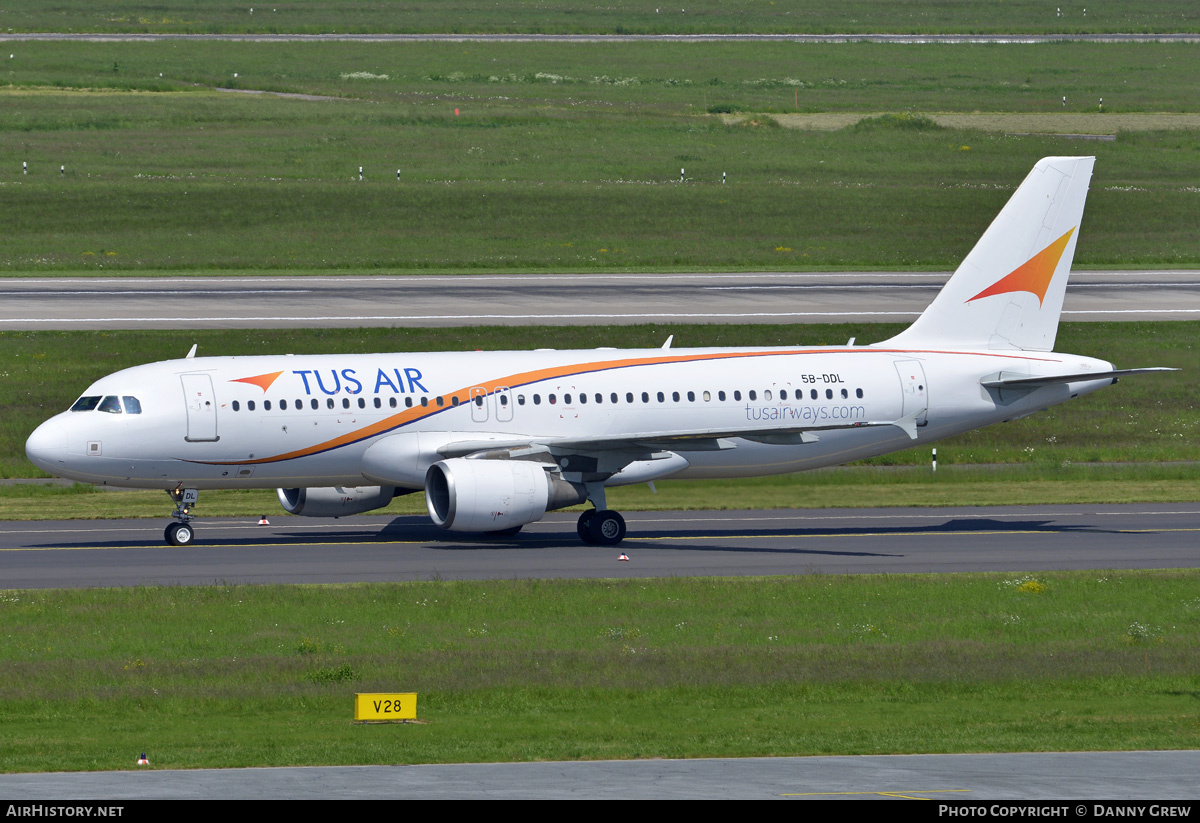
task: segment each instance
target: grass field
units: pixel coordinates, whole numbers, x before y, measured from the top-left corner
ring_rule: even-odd
[[[955,265],[1039,156],[1094,152],[1099,159],[1076,263],[1086,266],[1199,266],[1197,130],[1164,115],[1194,116],[1197,46],[1056,44],[1002,48],[845,45],[142,44],[12,42],[0,65],[0,274],[172,272],[945,268]],[[1200,626],[1200,575],[1190,570],[1064,574],[799,577],[751,580],[541,581],[0,592],[0,771],[124,769],[144,750],[157,768],[856,753],[1192,748],[1200,745],[1194,658]],[[618,508],[967,502],[1197,500],[1196,323],[1065,324],[1058,348],[1117,359],[1118,366],[1171,365],[1188,371],[1134,379],[1056,410],[939,444],[939,475],[928,474],[926,447],[851,469],[725,484],[661,484],[653,501],[642,487],[612,495]],[[201,0],[119,4],[11,0],[0,13],[0,29],[162,31],[1197,31],[1200,13],[1190,1],[1061,8],[1027,1],[745,3],[703,0],[682,15],[616,2],[361,4],[296,2],[269,14]],[[202,354],[646,345],[763,345],[882,339],[896,327],[637,327],[633,328],[1,333],[0,476],[32,474],[21,445],[36,422],[65,407],[92,379],[127,365],[181,355],[196,341]],[[0,517],[166,515],[165,494],[0,485]],[[422,725],[351,725],[351,694],[370,690],[418,690]],[[1115,142],[1010,135],[1029,117],[1099,116],[1099,97],[1119,124]],[[259,514],[270,493],[202,495],[200,514]],[[787,130],[765,115],[832,113],[852,118],[835,132]],[[983,130],[926,122],[919,113],[989,113]],[[311,100],[215,91],[218,87],[317,95]]]
[[[7,65],[10,88],[1,91],[0,156],[10,159],[0,174],[0,274],[251,269],[427,271],[544,270],[947,268],[956,264],[1039,156],[1095,152],[1099,161],[1076,263],[1080,266],[1200,266],[1200,243],[1194,218],[1200,192],[1194,164],[1200,131],[1162,127],[1161,113],[1194,113],[1193,77],[1199,46],[1059,44],[997,48],[890,46],[466,44],[94,44],[20,43]],[[987,131],[942,128],[919,118],[878,118],[829,133],[776,128],[770,119],[744,116],[729,124],[710,111],[785,112],[975,111],[983,99],[996,115]],[[1010,136],[1004,117],[1063,114],[1063,93],[1073,114],[1094,112],[1099,97],[1121,118],[1117,140],[1103,143],[1051,136]],[[308,100],[214,92],[219,85],[319,94],[339,100]]]
[[[1200,744],[1194,651],[1200,638],[1200,574],[1194,571],[1094,572],[1027,575],[809,576],[782,578],[378,584],[343,586],[235,586],[3,592],[0,601],[6,632],[0,656],[8,676],[0,682],[0,771],[125,769],[141,750],[160,768],[567,759],[1057,750],[1193,748]],[[417,691],[422,726],[356,726],[350,722],[353,692]]]
[[[836,32],[959,33],[1190,32],[1200,30],[1200,14],[1192,3],[1181,0],[1157,0],[1153,4],[1116,0],[1086,7],[1082,2],[1056,6],[1032,0],[1009,0],[1001,5],[983,0],[880,2],[876,0],[769,0],[760,4],[743,0],[700,0],[670,9],[630,0],[610,0],[602,4],[580,2],[515,0],[481,3],[476,0],[440,0],[423,4],[296,0],[281,7],[238,5],[212,0],[160,0],[98,5],[87,0],[59,0],[51,5],[30,0],[9,0],[1,20],[10,31],[250,33],[399,33],[403,32],[506,33],[821,33]]]

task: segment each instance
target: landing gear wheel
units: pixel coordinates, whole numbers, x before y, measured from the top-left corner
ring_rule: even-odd
[[[174,546],[182,546],[190,544],[194,538],[194,530],[189,524],[176,522],[168,525],[165,530],[164,535],[167,543]]]
[[[593,545],[595,541],[592,536],[590,526],[592,520],[596,513],[596,509],[586,509],[579,517],[577,523],[577,533],[581,540],[586,544]]]
[[[590,543],[597,545],[612,546],[621,542],[626,534],[626,525],[624,519],[618,512],[611,510],[601,510],[595,512],[588,525],[588,529],[591,538]]]

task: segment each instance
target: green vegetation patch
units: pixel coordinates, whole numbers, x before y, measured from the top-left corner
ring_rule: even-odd
[[[1079,3],[1058,7],[1034,0],[1010,0],[1001,4],[982,0],[881,2],[877,0],[807,0],[803,3],[700,0],[673,9],[631,0],[607,0],[603,3],[519,0],[440,0],[424,3],[373,3],[315,0],[295,0],[279,7],[236,5],[217,0],[138,0],[113,6],[82,0],[59,0],[52,4],[30,0],[8,0],[3,21],[10,31],[31,32],[59,31],[165,33],[548,33],[659,34],[758,33],[993,33],[1188,32],[1200,31],[1200,14],[1188,0],[1157,0],[1153,3],[1113,0],[1087,8]]]
[[[12,771],[123,769],[140,750],[159,768],[671,757],[1048,750],[1195,748],[1200,742],[1194,650],[1200,639],[1200,572],[1092,572],[1068,573],[591,581],[444,582],[334,586],[237,586],[0,592],[5,631],[0,659],[9,675],[0,685],[0,770]],[[351,723],[353,692],[418,691],[420,725],[360,726]]]
[[[925,465],[888,466],[858,465],[786,475],[732,480],[659,480],[653,490],[644,485],[619,487],[608,491],[609,506],[621,511],[733,510],[782,508],[917,507],[1194,502],[1200,500],[1200,464],[1189,462],[1049,466],[1015,465],[962,466],[946,463],[954,451],[941,446],[937,473],[930,470],[928,449],[913,450],[912,459],[925,461]],[[0,520],[166,518],[172,507],[163,491],[123,490],[49,481],[0,485]],[[201,518],[220,517],[284,517],[275,490],[223,490],[203,492],[195,512]],[[425,495],[417,493],[396,498],[389,506],[364,517],[427,516]]]
[[[1199,46],[1188,44],[1051,44],[1009,47],[752,44],[273,44],[269,43],[25,43],[13,46],[0,121],[0,192],[0,274],[247,270],[481,271],[947,269],[957,264],[1039,157],[1096,153],[1098,161],[1076,263],[1083,266],[1158,267],[1200,265],[1195,168],[1200,130],[1156,124],[1157,114],[1195,112],[1194,71]],[[1043,117],[1094,114],[1099,98],[1122,118],[1135,112],[1149,130],[1128,131],[1128,119],[1115,121],[1116,141],[1004,133],[1041,128],[966,130],[920,112],[1001,112]],[[860,119],[863,113],[892,113],[834,132],[778,128],[772,114],[835,113]],[[303,98],[216,92],[215,87],[309,95]]]

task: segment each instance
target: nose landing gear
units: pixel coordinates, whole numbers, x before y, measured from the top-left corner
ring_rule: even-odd
[[[198,490],[177,488],[169,491],[170,496],[175,504],[175,508],[171,515],[177,521],[169,524],[164,531],[164,538],[168,545],[177,546],[189,545],[194,539],[195,533],[190,523],[194,516],[191,512],[198,499]]]

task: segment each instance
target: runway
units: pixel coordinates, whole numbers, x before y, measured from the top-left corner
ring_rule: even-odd
[[[0,280],[0,329],[257,328],[318,327],[420,327],[474,325],[587,325],[661,323],[753,323],[908,322],[919,316],[949,277],[949,273],[895,272],[802,273],[435,275],[401,276],[193,276],[94,278],[16,278]],[[1073,272],[1062,315],[1069,321],[1194,319],[1200,316],[1200,270],[1139,271]]]
[[[168,520],[0,522],[0,578],[9,589],[166,585],[310,583],[538,578],[631,578],[648,577],[971,572],[1018,572],[1079,569],[1190,568],[1200,567],[1200,504],[1126,504],[1010,507],[789,510],[626,513],[629,535],[619,548],[587,547],[576,538],[574,512],[553,513],[509,539],[451,533],[435,528],[426,517],[359,516],[334,520],[276,517],[270,526],[258,526],[255,519],[195,519],[197,542],[184,548],[166,547],[161,533]]]
[[[1117,800],[1144,798],[1157,804],[1153,816],[1186,816],[1195,795],[1195,776],[1200,766],[1200,752],[1192,751],[1106,752],[652,760],[288,768],[219,769],[0,775],[0,793],[10,800],[181,799],[506,799],[659,799],[930,800],[945,804],[1017,801],[990,805],[994,817],[1051,816],[1035,811],[1056,800],[1052,808],[1070,808],[1072,817],[1101,816],[1094,804],[1066,803],[1063,798]]]

